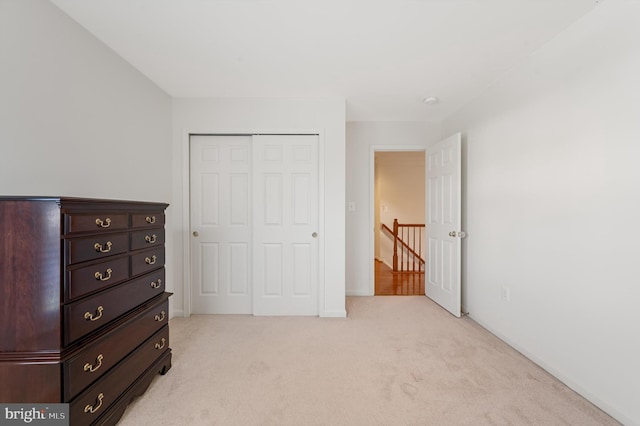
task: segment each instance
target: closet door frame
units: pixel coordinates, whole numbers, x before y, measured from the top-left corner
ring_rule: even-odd
[[[190,136],[195,135],[235,135],[244,136],[267,135],[317,135],[318,139],[318,290],[318,312],[321,317],[325,311],[325,186],[325,135],[322,130],[313,128],[305,129],[225,129],[214,128],[210,129],[182,129],[182,150],[181,154],[182,168],[182,224],[180,233],[182,237],[182,252],[183,308],[181,313],[184,317],[188,317],[192,314],[191,291],[192,285],[191,281],[190,222]]]

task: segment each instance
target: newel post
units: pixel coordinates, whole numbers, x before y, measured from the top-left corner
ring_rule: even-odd
[[[397,255],[398,249],[397,245],[398,239],[398,222],[397,218],[395,218],[393,224],[394,247],[393,250],[393,271],[397,271],[398,269],[398,253]]]

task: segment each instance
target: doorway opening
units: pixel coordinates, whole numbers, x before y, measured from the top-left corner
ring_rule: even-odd
[[[373,295],[425,295],[426,248],[425,215],[425,151],[413,149],[395,150],[374,150],[374,183],[373,212],[374,218]]]

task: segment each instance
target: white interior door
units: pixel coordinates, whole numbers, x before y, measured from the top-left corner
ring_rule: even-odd
[[[252,312],[252,261],[251,240],[252,236],[251,203],[251,136],[233,136],[195,135],[190,137],[190,172],[191,282],[192,313],[197,314],[239,314]]]
[[[318,203],[318,137],[314,135],[260,135],[253,138],[253,203],[255,207],[253,213],[254,298],[253,315],[318,315]]]
[[[425,284],[425,293],[430,298],[457,317],[461,317],[461,239],[464,235],[461,229],[461,134],[458,133],[427,149],[426,156],[427,179],[426,186],[426,209],[427,255],[428,261]]]

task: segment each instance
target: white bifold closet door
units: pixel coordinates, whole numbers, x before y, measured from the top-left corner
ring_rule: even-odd
[[[243,136],[193,135],[190,140],[191,282],[192,313],[252,313],[256,315],[318,315],[318,135],[265,135]]]
[[[192,135],[190,139],[190,197],[191,257],[191,290],[192,314],[252,314],[252,272],[251,171],[251,136],[198,136]]]
[[[254,193],[253,200],[254,306],[253,315],[318,315],[318,137],[314,135],[254,135],[253,154],[254,163],[253,172]]]

